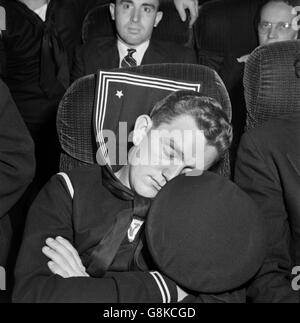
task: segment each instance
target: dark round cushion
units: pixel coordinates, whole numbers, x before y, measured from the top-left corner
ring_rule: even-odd
[[[210,172],[205,172],[200,176],[179,176],[165,186],[153,202],[146,224],[146,237],[150,252],[159,270],[181,286],[193,291],[205,293],[222,293],[239,287],[251,279],[261,267],[265,253],[265,235],[259,212],[253,201],[238,186],[226,179]]]

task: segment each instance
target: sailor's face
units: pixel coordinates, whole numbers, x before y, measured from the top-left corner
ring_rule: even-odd
[[[167,182],[179,175],[188,173],[194,170],[202,171],[208,169],[215,161],[218,157],[218,153],[216,148],[208,144],[202,131],[199,130],[193,118],[189,116],[181,116],[174,120],[169,124],[162,124],[158,127],[150,130],[147,134],[141,141],[138,146],[134,148],[134,152],[131,156],[129,161],[130,167],[129,176],[129,180],[131,188],[135,193],[148,198],[154,198]]]

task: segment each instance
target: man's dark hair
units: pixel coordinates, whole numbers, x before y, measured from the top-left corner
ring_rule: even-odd
[[[226,114],[219,103],[213,98],[202,96],[200,93],[192,91],[182,90],[183,91],[178,91],[171,94],[156,104],[153,109],[150,115],[153,123],[153,127],[156,128],[163,123],[169,124],[178,117],[185,115],[193,117],[199,129],[203,131],[205,137],[208,143],[213,146],[218,150],[219,156],[221,158],[230,146],[232,141],[232,127]]]

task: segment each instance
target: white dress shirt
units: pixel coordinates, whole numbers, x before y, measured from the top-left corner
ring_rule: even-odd
[[[34,10],[34,11],[45,23],[46,19],[46,14],[49,2],[48,0],[47,3],[46,3],[39,8]]]
[[[147,41],[143,43],[136,47],[132,46],[129,46],[118,40],[117,45],[118,48],[120,61],[119,62],[119,67],[121,67],[121,62],[123,61],[124,57],[128,55],[128,49],[135,49],[136,51],[133,55],[132,57],[136,60],[137,64],[137,65],[141,65],[144,55],[149,46],[150,42],[150,40]]]

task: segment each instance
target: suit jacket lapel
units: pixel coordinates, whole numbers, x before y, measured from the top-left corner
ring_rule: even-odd
[[[149,46],[145,53],[142,61],[142,65],[149,64],[162,63],[166,62],[166,58],[164,54],[159,47],[155,42],[156,41],[151,41]]]
[[[109,42],[105,48],[99,49],[99,57],[101,57],[101,66],[105,67],[105,69],[109,69],[118,68],[119,66],[119,55],[117,46],[117,42],[114,40],[113,42]]]
[[[27,19],[34,24],[43,24],[43,22],[40,17],[25,4],[22,2],[18,0],[15,0],[10,3],[14,6],[15,11],[16,10]]]

